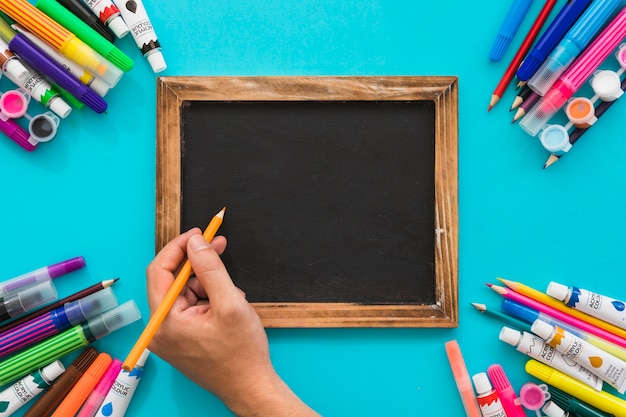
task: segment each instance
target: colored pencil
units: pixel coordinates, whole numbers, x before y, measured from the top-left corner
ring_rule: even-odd
[[[133,369],[137,361],[147,347],[156,332],[163,321],[180,293],[191,276],[192,270],[189,260],[186,260],[183,266],[160,304],[154,313],[122,365],[123,370],[129,371]],[[224,207],[221,211],[214,216],[208,225],[203,234],[204,239],[208,242],[212,240],[222,223],[226,207]]]
[[[522,61],[530,49],[533,43],[550,14],[557,1],[555,0],[547,0],[542,8],[528,33],[500,81],[493,92],[488,109],[489,112],[500,99],[513,78]]]
[[[510,110],[511,111],[520,106],[533,92],[526,84],[517,95],[512,104]]]
[[[484,304],[476,303],[470,303],[476,310],[485,315],[495,319],[511,327],[521,331],[525,331],[530,332],[531,327],[529,323],[527,323],[508,314],[503,313],[501,310],[489,308]]]
[[[541,97],[536,93],[532,92],[519,106],[513,119],[511,123],[514,123],[521,118],[538,102]]]

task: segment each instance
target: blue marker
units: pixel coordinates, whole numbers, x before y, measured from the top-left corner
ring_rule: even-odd
[[[568,0],[565,4],[526,57],[515,75],[521,81],[528,81],[534,74],[544,61],[590,4],[592,0]]]
[[[572,28],[568,31],[564,37],[537,71],[529,80],[528,84],[531,89],[542,96],[547,92],[560,76],[590,42],[604,25],[620,3],[620,0],[594,0]]]
[[[506,50],[510,44],[515,34],[519,28],[526,14],[530,7],[532,0],[514,0],[502,24],[499,29],[498,33],[489,53],[490,60],[497,62],[502,58]]]

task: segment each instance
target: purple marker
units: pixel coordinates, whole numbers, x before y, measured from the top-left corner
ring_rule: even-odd
[[[11,279],[1,282],[0,283],[0,297],[4,297],[9,294],[12,294],[32,285],[42,282],[48,281],[71,272],[72,272],[85,266],[85,261],[82,256],[69,259],[49,266],[43,267]]]
[[[28,151],[32,151],[36,149],[38,142],[32,143],[29,132],[23,128],[14,120],[10,118],[4,118],[0,117],[0,131],[12,140]]]
[[[48,77],[57,84],[76,98],[98,113],[103,113],[107,107],[107,103],[97,94],[66,71],[63,67],[48,56],[22,34],[17,33],[9,43],[9,48],[21,58],[38,71]]]

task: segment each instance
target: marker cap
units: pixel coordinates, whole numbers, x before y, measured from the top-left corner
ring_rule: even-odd
[[[63,364],[60,360],[57,360],[44,367],[39,371],[44,380],[50,385],[50,384],[66,370]]]
[[[20,314],[33,310],[47,303],[56,299],[58,294],[51,280],[47,280],[27,288],[5,299],[5,306],[7,311],[11,317],[15,317]]]
[[[553,402],[551,401],[547,401],[545,405],[543,406],[542,410],[546,415],[548,417],[565,417],[566,415],[564,411],[557,405]]]
[[[118,38],[122,38],[129,33],[129,28],[120,16],[116,16],[107,23],[109,28]]]
[[[80,256],[63,261],[52,265],[48,267],[48,271],[52,279],[61,276],[79,269],[86,265],[84,257]]]
[[[147,59],[152,68],[155,73],[159,73],[167,68],[167,66],[162,53],[158,50],[153,50],[148,56],[147,54]]]
[[[546,291],[547,295],[548,295],[561,301],[565,300],[569,293],[568,287],[562,284],[555,282],[551,281],[548,286]]]
[[[108,93],[111,87],[103,80],[97,77],[94,77],[91,81],[89,85],[90,90],[91,89],[100,96],[103,97]]]
[[[74,325],[81,323],[98,314],[101,314],[117,305],[117,299],[112,289],[113,288],[105,288],[81,299],[67,304],[64,306],[67,317],[70,323]]]
[[[546,94],[550,88],[558,79],[569,65],[575,58],[580,51],[578,47],[570,41],[564,39],[563,44],[559,44],[554,51],[544,62],[530,79],[528,85],[533,91],[542,96]]]
[[[480,395],[488,392],[492,390],[493,388],[489,379],[485,372],[481,372],[472,376],[472,378],[475,388],[476,392]]]
[[[597,72],[591,80],[591,85],[596,95],[599,96],[602,101],[609,102],[613,101],[620,97],[624,92],[621,88],[621,82],[620,77],[616,72],[609,70],[603,70]]]
[[[549,152],[559,155],[569,151],[571,149],[572,145],[569,140],[569,134],[566,128],[564,126],[554,124],[556,125],[550,125],[541,131],[539,138],[542,145]]]
[[[504,342],[512,346],[518,346],[522,338],[522,334],[517,330],[504,326],[501,330],[499,335],[499,339]]]
[[[139,319],[141,315],[135,303],[131,300],[104,313],[89,320],[87,324],[89,332],[91,333],[93,340],[97,340]]]
[[[551,337],[554,330],[554,326],[543,321],[539,319],[534,321],[531,327],[531,331],[541,338],[545,340]]]
[[[61,118],[65,118],[71,113],[72,109],[61,97],[54,97],[49,103],[49,108],[56,114]]]

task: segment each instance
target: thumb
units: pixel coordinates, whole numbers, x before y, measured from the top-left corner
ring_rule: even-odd
[[[216,302],[232,293],[237,293],[237,290],[220,257],[213,247],[200,235],[194,235],[188,240],[187,255],[196,276],[204,288],[210,301]]]

